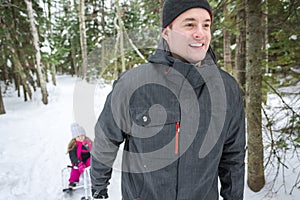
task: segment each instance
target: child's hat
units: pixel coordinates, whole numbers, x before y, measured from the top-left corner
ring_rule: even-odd
[[[82,135],[86,135],[84,128],[82,127],[77,123],[72,123],[71,126],[72,137],[73,139],[77,137]]]

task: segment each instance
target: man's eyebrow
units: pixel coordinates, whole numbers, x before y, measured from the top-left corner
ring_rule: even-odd
[[[196,21],[196,19],[194,18],[186,18],[182,21]]]
[[[188,21],[198,21],[194,18],[185,18],[183,21],[183,22]],[[211,22],[211,20],[212,19],[208,18],[203,21],[205,22]]]

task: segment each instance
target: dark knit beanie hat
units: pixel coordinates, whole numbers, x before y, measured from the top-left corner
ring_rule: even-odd
[[[208,11],[210,15],[210,16],[212,20],[212,15],[211,8],[209,4],[206,0],[165,0],[162,13],[162,28],[166,28],[171,22],[181,14],[186,11],[192,8],[202,8]]]

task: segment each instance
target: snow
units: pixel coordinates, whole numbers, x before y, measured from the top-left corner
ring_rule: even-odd
[[[68,156],[66,153],[67,146],[71,138],[70,128],[70,124],[75,121],[74,108],[73,110],[75,88],[79,80],[73,77],[67,76],[57,76],[57,87],[48,83],[49,103],[46,107],[41,101],[41,96],[39,91],[35,92],[32,101],[24,102],[22,98],[17,98],[15,92],[11,90],[3,94],[6,111],[6,115],[0,115],[0,170],[0,200],[8,199],[11,200],[49,200],[72,199],[79,199],[84,195],[83,191],[77,191],[74,195],[69,197],[62,193],[62,183],[61,172],[63,168],[70,164]],[[286,170],[285,174],[286,178],[284,182],[288,183],[288,189],[280,188],[283,182],[282,178],[276,183],[277,193],[270,193],[269,190],[272,184],[272,175],[273,171],[269,171],[266,177],[267,185],[258,193],[251,192],[247,186],[245,189],[245,200],[271,199],[282,200],[293,200],[300,199],[300,188],[294,188],[292,195],[288,194],[298,175],[299,169],[291,168]],[[94,113],[97,117],[102,109],[107,95],[111,89],[111,84],[98,84],[94,86],[94,97],[92,102],[94,102]],[[114,200],[121,199],[120,184],[120,171],[115,170],[109,188],[109,192],[110,200]],[[299,166],[299,163],[291,163],[296,159],[290,159],[291,166]],[[89,133],[89,137],[93,138],[93,134]]]
[[[288,38],[291,40],[297,40],[297,35],[293,35]]]

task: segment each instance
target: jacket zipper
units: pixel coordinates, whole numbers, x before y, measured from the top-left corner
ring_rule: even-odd
[[[178,154],[179,152],[179,138],[180,124],[179,122],[176,122],[176,126],[175,139],[175,154]]]

